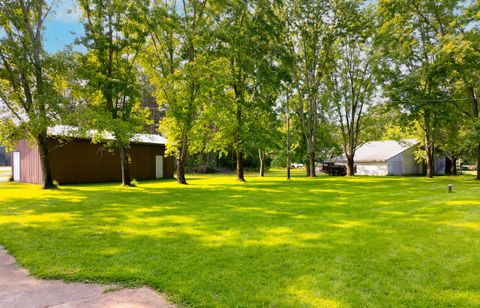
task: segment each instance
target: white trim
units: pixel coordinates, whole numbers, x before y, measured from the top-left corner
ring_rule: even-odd
[[[12,171],[13,180],[17,182],[21,181],[21,154],[19,151],[16,151],[12,152],[12,163],[13,173]]]

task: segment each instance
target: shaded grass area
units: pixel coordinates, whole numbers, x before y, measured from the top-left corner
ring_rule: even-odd
[[[308,179],[297,174],[291,181],[284,180],[283,174],[273,173],[264,178],[248,177],[248,183],[238,183],[233,177],[223,175],[191,176],[189,186],[181,186],[172,181],[140,182],[137,188],[123,188],[115,184],[103,184],[64,186],[52,191],[42,191],[36,186],[12,183],[0,183],[0,242],[26,267],[36,276],[77,281],[93,281],[138,286],[146,284],[170,295],[173,301],[192,306],[410,306],[479,306],[480,301],[480,184],[469,177],[444,177],[432,179],[412,177],[323,177]],[[454,183],[455,193],[446,192],[448,183]]]

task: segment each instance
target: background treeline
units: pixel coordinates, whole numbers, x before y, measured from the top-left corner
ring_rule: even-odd
[[[133,135],[152,125],[151,112],[164,114],[157,131],[169,139],[168,153],[176,157],[177,182],[185,183],[186,167],[203,171],[220,167],[234,167],[239,180],[244,180],[244,167],[259,166],[261,176],[266,164],[286,166],[288,152],[292,161],[305,163],[308,176],[315,176],[315,162],[345,153],[348,163],[347,173],[353,176],[353,162],[356,149],[368,140],[415,137],[422,143],[418,158],[425,161],[427,176],[432,176],[434,153],[442,153],[454,161],[461,158],[480,165],[480,126],[478,100],[480,65],[480,1],[441,0],[363,1],[355,0],[164,0],[80,0],[76,3],[81,10],[84,33],[74,45],[54,54],[44,50],[44,22],[55,10],[55,2],[40,0],[10,0],[0,2],[0,142],[12,145],[19,139],[28,138],[40,148],[44,188],[53,186],[48,159],[47,128],[57,124],[75,125],[81,131],[96,130],[93,142],[102,142],[102,132],[109,131],[115,138],[107,144],[120,152],[124,185],[130,185],[128,147]],[[145,101],[152,96],[158,105],[146,107]]]

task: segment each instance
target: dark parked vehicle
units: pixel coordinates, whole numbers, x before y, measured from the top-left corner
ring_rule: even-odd
[[[337,165],[333,162],[324,162],[322,165],[322,172],[323,172],[331,176],[345,176],[346,174],[346,166],[344,165]]]

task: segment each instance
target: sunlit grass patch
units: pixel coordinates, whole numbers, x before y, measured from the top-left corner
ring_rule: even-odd
[[[430,179],[411,177],[357,177],[351,178],[322,176],[315,179],[304,178],[302,170],[294,170],[292,181],[286,181],[284,172],[272,172],[262,179],[250,174],[246,183],[239,183],[232,175],[191,175],[188,187],[169,180],[139,182],[138,187],[121,187],[115,183],[63,186],[56,190],[44,191],[33,185],[13,183],[0,183],[0,242],[36,276],[77,281],[95,281],[133,286],[148,285],[169,294],[174,301],[193,306],[323,306],[328,307],[367,306],[480,306],[480,292],[478,281],[480,273],[480,184],[469,177],[441,177]],[[455,193],[447,193],[448,183],[454,183]]]

